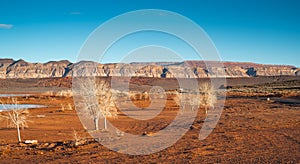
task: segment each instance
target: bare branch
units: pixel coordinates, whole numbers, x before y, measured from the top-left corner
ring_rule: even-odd
[[[28,124],[27,116],[28,112],[27,109],[22,109],[15,98],[12,98],[12,103],[10,104],[14,106],[13,107],[12,109],[8,109],[2,101],[1,103],[4,109],[6,109],[8,116],[6,116],[10,121],[11,122],[11,126],[16,128],[18,133],[18,141],[21,142],[20,128],[25,129],[23,128],[28,127],[27,122]]]

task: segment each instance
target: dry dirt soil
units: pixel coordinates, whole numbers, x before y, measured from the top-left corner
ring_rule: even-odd
[[[12,82],[19,85],[12,91],[25,93],[26,89],[18,90],[23,85],[30,89],[31,96],[16,97],[20,103],[46,105],[47,107],[36,109],[29,109],[29,126],[21,131],[22,139],[27,141],[35,139],[40,142],[36,145],[17,143],[17,134],[16,129],[7,127],[7,119],[0,120],[0,163],[300,163],[300,99],[299,95],[300,78],[290,77],[277,77],[269,78],[263,77],[250,79],[229,79],[227,97],[221,117],[213,132],[204,140],[199,140],[198,136],[205,117],[204,109],[200,108],[197,117],[189,131],[177,142],[169,148],[153,154],[142,156],[127,155],[110,150],[94,140],[84,129],[72,104],[72,109],[61,110],[61,106],[67,106],[74,103],[72,97],[53,96],[42,94],[46,90],[51,90],[51,88],[70,87],[70,85],[59,86],[55,84],[50,86],[37,86],[39,80],[32,80],[28,82],[24,80],[16,80],[0,81],[0,91],[7,94],[13,86]],[[142,135],[146,133],[155,133],[170,123],[178,111],[175,102],[170,100],[165,110],[156,117],[144,122],[132,119],[120,114],[118,118],[110,121],[126,132]],[[171,89],[178,87],[174,80],[144,78],[132,80],[132,88],[161,84]],[[75,145],[74,131],[77,133],[77,137],[81,139],[79,145]],[[144,101],[136,101],[135,104],[143,106]],[[1,98],[3,102],[8,98]],[[266,101],[269,96],[271,101]],[[268,93],[264,92],[268,87]],[[42,91],[38,89],[45,87]],[[30,84],[35,81],[35,85]],[[41,81],[50,81],[45,79]],[[153,137],[145,135],[144,137]]]

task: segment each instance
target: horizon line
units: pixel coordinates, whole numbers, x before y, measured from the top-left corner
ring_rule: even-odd
[[[0,58],[0,60],[12,60],[15,62],[22,60],[29,63],[37,63],[44,64],[50,62],[55,62],[66,61],[72,63],[72,64],[82,62],[93,62],[101,64],[127,64],[144,63],[173,63],[190,62],[196,61],[201,62],[199,61],[206,62],[213,62],[230,63],[237,63],[252,64],[263,65],[267,65],[272,66],[270,65],[277,66],[289,66],[297,68],[300,68],[300,66],[293,65],[289,64],[280,64],[260,63],[249,61],[223,61],[205,60],[194,60],[188,59],[190,60],[174,61],[141,61],[123,62],[98,62],[85,60],[81,60],[76,62],[71,61],[67,59],[50,60],[43,62],[35,62],[30,61],[20,58],[16,60],[13,58],[6,57],[4,58]]]

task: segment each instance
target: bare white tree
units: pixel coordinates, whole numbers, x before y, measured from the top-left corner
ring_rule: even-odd
[[[95,86],[95,79],[92,77],[86,77],[84,78],[82,77],[76,80],[79,80],[78,84],[81,86],[77,86],[81,89],[79,89],[80,93],[79,93],[82,99],[81,98],[82,106],[82,111],[86,114],[93,119],[94,124],[95,128],[94,130],[99,130],[99,120],[101,117],[102,116],[101,111],[98,107],[96,95],[96,91],[91,88],[94,88]]]
[[[107,118],[116,118],[118,113],[117,110],[114,100],[115,100],[115,97],[113,97],[112,90],[110,87],[108,82],[104,80],[100,80],[99,82],[96,82],[96,95],[98,100],[98,104],[100,107],[100,112],[104,118],[104,129],[107,130]]]
[[[12,105],[13,108],[12,109],[8,109],[5,104],[1,102],[3,108],[6,109],[7,113],[8,116],[6,116],[10,121],[12,127],[15,127],[17,130],[18,137],[18,141],[21,142],[21,137],[20,128],[25,129],[23,128],[28,127],[27,123],[28,123],[27,117],[28,113],[28,110],[26,109],[22,109],[15,98],[12,98],[12,103],[9,105]]]
[[[104,128],[106,131],[107,127],[107,118],[114,117],[118,116],[117,115],[117,111],[112,94],[112,92],[107,81],[103,80],[97,81],[95,77],[86,77],[80,79],[80,95],[82,96],[82,100],[84,110],[82,110],[92,118],[94,122],[95,128],[94,130],[99,130],[99,120],[100,118],[104,118]]]
[[[205,109],[206,115],[208,111],[208,108],[213,107],[217,100],[216,92],[214,88],[214,87],[207,83],[204,83],[199,86],[200,97],[201,95],[200,99],[200,103]]]

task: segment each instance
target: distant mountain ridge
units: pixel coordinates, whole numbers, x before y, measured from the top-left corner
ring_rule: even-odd
[[[122,63],[99,64],[99,63],[87,61],[83,61],[76,63],[72,63],[67,60],[55,61],[50,61],[46,63],[33,63],[27,62],[21,59],[16,61],[12,59],[0,59],[0,79],[13,78],[43,78],[60,77],[83,76],[89,76],[93,75],[98,76],[131,76],[167,78],[196,78],[219,77],[242,77],[265,76],[300,76],[300,69],[289,65],[269,65],[246,62],[227,62],[205,61],[194,61],[172,62],[136,62],[128,64]]]

